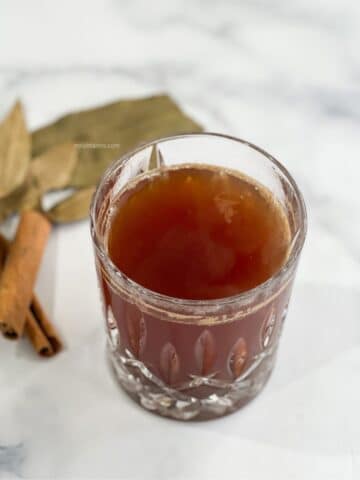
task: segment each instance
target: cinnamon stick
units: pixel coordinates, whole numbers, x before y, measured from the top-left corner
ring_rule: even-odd
[[[27,313],[32,299],[33,291],[43,252],[50,232],[51,225],[44,216],[34,210],[29,210],[22,213],[16,235],[8,254],[0,280],[0,329],[6,338],[15,339],[22,335],[24,330]]]
[[[25,331],[35,349],[39,355],[46,357],[52,356],[61,350],[63,346],[59,336],[55,328],[51,323],[47,316],[36,295],[34,294],[32,298],[32,303],[26,315],[26,320]],[[0,234],[0,272],[4,264],[10,248],[9,242]]]
[[[32,303],[27,315],[26,322],[25,331],[38,354],[42,356],[49,357],[59,352],[63,347],[61,340],[55,328],[49,320],[40,303],[37,297],[34,294]]]
[[[5,262],[5,260],[8,254],[9,246],[9,245],[6,239],[0,233],[0,268],[1,270]]]
[[[34,315],[30,307],[27,314],[26,319],[25,331],[37,353],[41,356],[48,357],[52,356],[54,353],[50,343],[46,336],[39,326],[37,320]]]

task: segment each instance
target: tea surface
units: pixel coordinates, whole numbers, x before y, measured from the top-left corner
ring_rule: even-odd
[[[108,252],[115,265],[131,279],[153,291],[182,299],[213,299],[227,297],[250,289],[264,282],[280,269],[287,259],[290,237],[290,229],[283,209],[268,190],[246,177],[224,169],[205,166],[188,165],[180,167],[164,168],[139,181],[120,195],[111,223],[108,240]]]

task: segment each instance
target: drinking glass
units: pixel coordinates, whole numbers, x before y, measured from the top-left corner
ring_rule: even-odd
[[[181,420],[214,418],[232,412],[248,402],[262,390],[273,369],[283,324],[287,313],[291,290],[306,233],[306,212],[302,196],[295,182],[287,170],[269,154],[247,141],[220,134],[201,133],[169,137],[146,144],[116,161],[105,173],[95,193],[91,208],[91,229],[97,270],[104,311],[108,356],[116,378],[123,388],[146,409],[159,414]],[[284,265],[268,280],[252,289],[233,296],[214,300],[192,300],[175,298],[152,291],[134,282],[115,266],[108,254],[108,236],[117,200],[129,183],[139,176],[146,177],[155,168],[191,163],[216,166],[241,172],[268,189],[282,206],[287,217],[291,236],[289,254]]]

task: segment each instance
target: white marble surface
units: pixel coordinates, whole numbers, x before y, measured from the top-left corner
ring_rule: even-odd
[[[309,232],[281,345],[276,371],[262,395],[240,413],[213,422],[184,424],[154,417],[130,401],[115,385],[105,364],[103,331],[87,222],[54,230],[37,286],[46,306],[67,341],[66,351],[52,361],[39,360],[24,341],[17,345],[0,339],[0,478],[35,478],[200,479],[220,478],[296,480],[355,480],[360,478],[360,195],[360,134],[360,21],[358,0],[288,0],[104,1],[21,2],[0,0],[0,115],[20,96],[25,103],[30,127],[38,126],[69,110],[98,104],[121,97],[138,96],[163,91],[173,94],[185,109],[211,130],[234,134],[254,142],[276,155],[293,173],[304,193],[309,211]]]

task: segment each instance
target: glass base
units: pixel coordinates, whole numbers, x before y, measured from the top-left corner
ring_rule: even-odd
[[[262,390],[271,374],[275,361],[276,349],[268,349],[266,353],[258,358],[238,379],[231,383],[218,380],[212,375],[204,377],[194,376],[186,385],[182,385],[176,390],[168,386],[148,369],[142,362],[138,360],[128,351],[121,353],[112,347],[110,340],[107,346],[109,360],[117,380],[127,393],[144,408],[160,415],[180,420],[205,420],[220,417],[232,413],[249,402]]]

